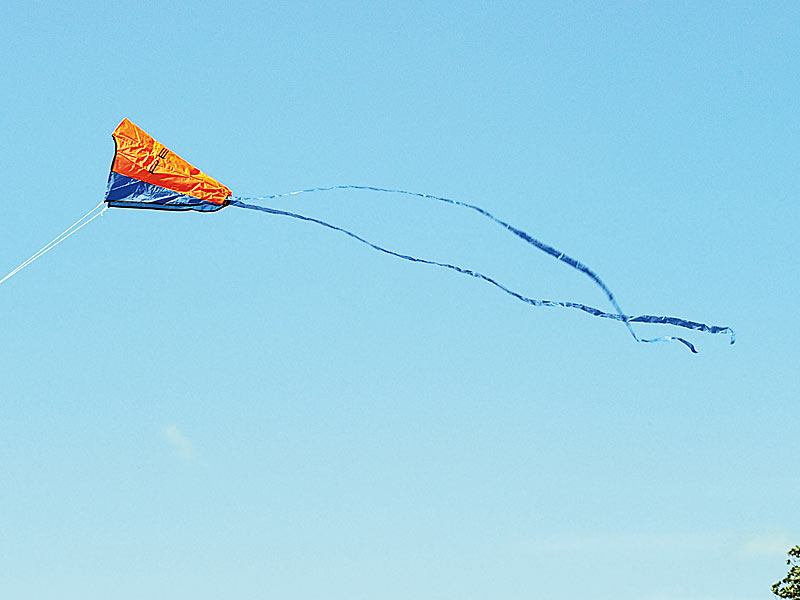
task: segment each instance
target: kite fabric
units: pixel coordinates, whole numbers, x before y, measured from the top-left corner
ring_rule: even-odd
[[[115,154],[107,186],[106,201],[109,207],[152,208],[167,210],[183,210],[216,211],[226,206],[232,191],[169,150],[128,120],[124,119],[112,134],[115,144]]]
[[[212,212],[231,206],[310,222],[344,234],[380,252],[413,262],[441,267],[485,281],[513,297],[532,306],[577,309],[593,316],[622,322],[636,342],[647,343],[677,341],[696,353],[694,345],[683,337],[665,336],[649,339],[638,337],[631,323],[665,324],[711,334],[728,334],[732,345],[735,341],[735,333],[730,327],[709,325],[676,317],[649,315],[630,316],[624,313],[613,293],[594,271],[584,264],[495,216],[479,206],[439,196],[402,190],[368,186],[350,185],[311,188],[267,196],[250,198],[234,196],[229,188],[205,174],[154,139],[127,119],[123,120],[112,134],[115,144],[115,153],[108,181],[104,209],[92,216],[97,207],[0,281],[4,281],[110,208],[126,208]],[[334,190],[352,190],[419,197],[446,203],[475,211],[534,247],[587,276],[601,289],[615,311],[607,312],[581,303],[530,298],[508,288],[487,275],[452,264],[424,259],[386,249],[352,232],[324,221],[297,213],[268,207],[257,203],[288,196],[325,192]]]

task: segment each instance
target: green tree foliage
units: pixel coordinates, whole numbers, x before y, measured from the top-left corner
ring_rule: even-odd
[[[787,565],[791,565],[790,569],[786,577],[780,581],[772,585],[772,593],[781,598],[794,599],[800,599],[800,546],[795,546],[788,551]]]

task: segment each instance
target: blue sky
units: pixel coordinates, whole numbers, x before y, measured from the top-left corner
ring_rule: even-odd
[[[676,344],[636,345],[621,325],[566,311],[531,308],[474,279],[393,259],[314,225],[231,208],[210,215],[112,210],[1,286],[0,413],[0,595],[11,598],[274,597],[307,598],[560,598],[586,592],[598,599],[761,599],[785,572],[783,553],[800,540],[798,442],[797,268],[800,11],[795,4],[561,3],[214,3],[119,5],[84,2],[71,9],[62,3],[5,3],[0,10],[3,217],[0,221],[0,270],[4,275],[102,198],[113,149],[110,132],[126,116],[240,196],[259,196],[313,186],[355,184],[404,188],[473,202],[588,264],[604,278],[629,313],[669,314],[736,328],[739,341],[693,333],[699,356]],[[330,221],[395,250],[475,268],[530,296],[608,305],[592,282],[467,211],[419,199],[339,192],[286,199],[272,205]],[[642,335],[679,332],[640,326]]]

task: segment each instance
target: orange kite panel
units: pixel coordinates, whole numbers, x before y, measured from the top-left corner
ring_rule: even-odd
[[[125,118],[112,134],[116,143],[116,152],[112,170],[117,173],[199,199],[221,205],[232,195],[231,190],[219,182],[208,176],[154,139],[141,129]]]

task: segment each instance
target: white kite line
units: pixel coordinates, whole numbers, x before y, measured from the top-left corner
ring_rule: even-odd
[[[68,228],[47,244],[28,259],[0,280],[0,285],[30,264],[51,250],[56,246],[88,224],[96,218],[102,215],[108,208],[103,201],[79,219]],[[103,209],[96,212],[102,205]],[[95,211],[96,213],[90,217]]]

